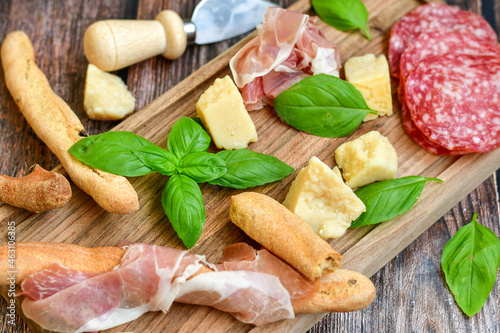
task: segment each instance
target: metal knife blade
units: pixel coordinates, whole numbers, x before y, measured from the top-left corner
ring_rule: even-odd
[[[258,24],[262,23],[263,16],[269,6],[277,7],[277,4],[263,0],[203,0],[198,4],[193,13],[191,20],[195,27],[194,42],[197,44],[207,44],[225,40],[255,29]],[[188,33],[188,37],[192,39],[192,35]]]

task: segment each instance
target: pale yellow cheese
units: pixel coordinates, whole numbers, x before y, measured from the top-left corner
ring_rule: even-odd
[[[395,178],[397,173],[398,161],[397,154],[394,148],[388,139],[380,134],[378,131],[371,131],[352,141],[344,143],[335,150],[335,159],[337,164],[342,171],[343,177],[349,187],[354,188],[362,186],[378,181]]]
[[[388,62],[384,55],[377,57],[373,54],[367,54],[363,56],[349,58],[344,65],[346,80],[355,86],[362,94],[369,108],[378,112],[379,116],[389,116],[393,114],[391,88]],[[374,114],[368,114],[363,121],[369,121],[378,117]]]
[[[249,142],[256,142],[258,137],[256,130],[251,118],[245,108],[242,97],[237,88],[229,76],[227,76],[222,79],[216,79],[213,85],[206,90],[199,99],[196,105],[198,115],[205,127],[211,135],[216,146],[220,149],[237,149],[246,148]]]
[[[367,209],[363,203],[343,181],[339,175],[316,157],[312,157],[307,166],[300,171],[296,178],[292,183],[291,187],[283,203],[283,205],[311,225],[315,232],[324,239],[341,237],[351,225],[351,222],[361,215]]]
[[[132,94],[128,91],[127,87],[120,77],[103,71],[91,64],[88,65],[84,95],[84,109],[90,119],[101,120],[117,120],[122,118],[134,111],[135,105],[135,99]]]
[[[335,174],[341,179],[343,179],[339,168],[338,166],[334,166],[332,169]]]

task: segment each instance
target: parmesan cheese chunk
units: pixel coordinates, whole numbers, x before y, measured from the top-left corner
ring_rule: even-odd
[[[84,109],[90,119],[101,120],[117,120],[122,118],[134,111],[136,100],[127,89],[127,87],[120,77],[103,71],[91,64],[88,65],[84,95]]]
[[[335,174],[341,179],[343,179],[339,168],[338,166],[334,166],[332,169]]]
[[[380,134],[378,131],[371,131],[352,141],[340,145],[335,151],[335,159],[337,164],[342,171],[342,175],[349,187],[354,188],[362,186],[378,181],[395,178],[397,173],[398,161],[397,154],[394,148],[388,139]]]
[[[374,54],[366,54],[365,56],[353,57],[347,60],[345,64],[345,72],[346,80],[352,84],[360,91],[370,109],[378,111],[378,115],[368,114],[363,121],[373,120],[379,116],[389,116],[393,114],[392,101],[390,79],[388,63],[384,55],[380,55],[377,59]]]
[[[237,88],[229,76],[227,76],[222,79],[216,79],[213,85],[206,90],[199,99],[196,105],[198,114],[205,127],[211,135],[216,146],[220,149],[237,149],[246,148],[249,142],[257,142],[257,133],[251,118],[246,110],[241,96]]]
[[[351,222],[361,215],[367,209],[363,203],[343,181],[339,175],[316,157],[312,157],[307,166],[300,171],[296,178],[292,183],[291,187],[283,203],[283,205],[311,225],[314,231],[324,239],[341,237],[351,225]]]

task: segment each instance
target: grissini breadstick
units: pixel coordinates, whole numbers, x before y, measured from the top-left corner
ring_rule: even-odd
[[[27,277],[48,267],[54,263],[59,263],[69,268],[86,272],[105,272],[111,270],[120,263],[125,250],[117,247],[110,247],[88,248],[76,245],[30,242],[16,244],[16,284],[20,283]],[[375,289],[372,282],[366,277],[359,273],[342,269],[338,269],[320,279],[320,287],[317,293],[296,301],[292,303],[295,313],[343,312],[360,310],[371,304],[375,295]],[[9,283],[8,279],[8,244],[0,245],[0,285]],[[194,276],[212,271],[203,265]]]
[[[256,241],[295,268],[309,279],[314,280],[339,268],[341,263],[341,256],[329,244],[316,234],[309,225],[278,202],[265,195],[253,192],[245,192],[231,197],[230,217],[233,223],[243,230],[247,235]]]
[[[15,269],[9,266],[9,246],[6,244],[0,246],[0,285],[10,283],[7,279],[10,275],[9,271],[15,271],[16,284],[20,284],[25,278],[35,273],[43,270],[47,268],[53,263],[59,263],[69,268],[84,272],[96,272],[100,273],[110,271],[121,262],[125,250],[118,247],[105,247],[89,248],[71,244],[58,243],[25,242],[15,243]]]
[[[65,205],[71,199],[71,187],[67,179],[59,173],[48,171],[37,165],[30,168],[30,173],[24,177],[16,178],[4,175],[0,175],[0,202],[35,212],[42,212],[47,210],[59,208]]]
[[[339,312],[347,312],[360,310],[365,308],[372,303],[376,295],[376,291],[375,287],[370,279],[360,273],[354,271],[343,269],[336,269],[333,273],[323,276],[320,280],[320,286],[318,292],[300,299],[296,300],[292,303],[295,314],[302,313]]]
[[[59,159],[74,183],[84,191],[93,197],[100,206],[111,213],[124,214],[137,210],[139,206],[137,194],[126,178],[110,174],[90,167],[77,160],[67,150],[76,142],[81,139],[84,128],[77,116],[63,100],[55,94],[45,76],[35,63],[33,47],[27,35],[21,31],[16,31],[8,34],[1,47],[1,57],[7,86],[10,92],[24,116],[35,132]]]

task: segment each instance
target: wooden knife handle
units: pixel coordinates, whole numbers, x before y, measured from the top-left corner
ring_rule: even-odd
[[[89,62],[106,71],[114,71],[161,54],[166,58],[172,60],[176,59],[183,54],[187,45],[187,40],[183,21],[178,14],[170,10],[164,10],[158,14],[154,20],[107,20],[95,22],[88,27],[84,36],[84,52]]]

